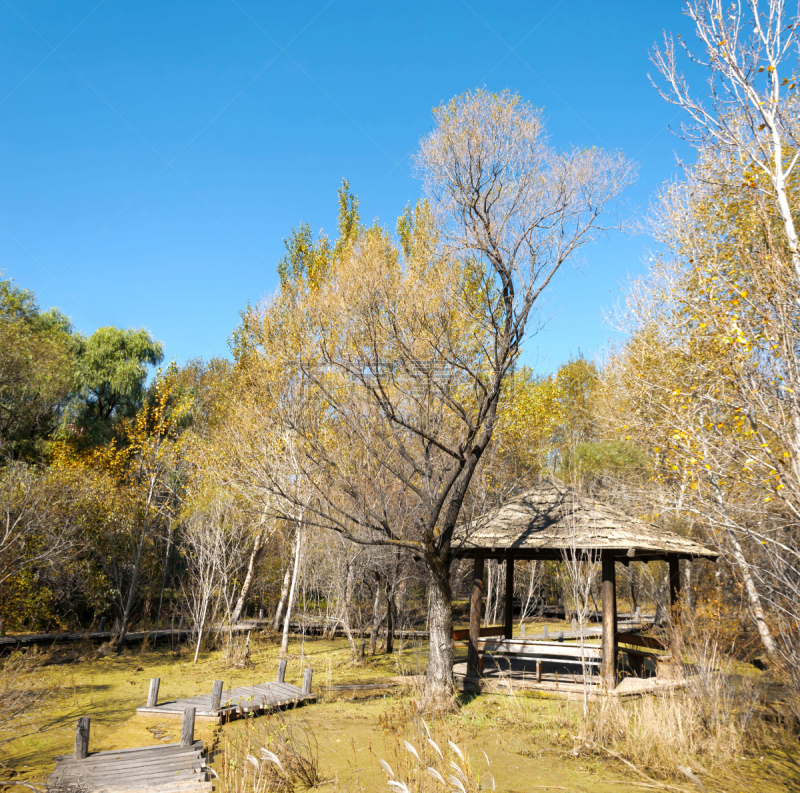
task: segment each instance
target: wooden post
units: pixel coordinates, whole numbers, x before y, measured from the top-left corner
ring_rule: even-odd
[[[680,563],[677,555],[668,555],[671,626],[671,650],[674,667],[676,671],[682,669],[682,659],[683,653],[681,623],[680,606],[681,588]]]
[[[313,673],[313,669],[311,667],[307,667],[304,672],[302,691],[303,695],[309,695],[311,692],[311,686]]]
[[[77,723],[74,748],[74,756],[75,760],[81,760],[86,758],[88,754],[89,739],[90,731],[90,717],[80,717]]]
[[[223,681],[215,680],[212,686],[210,708],[212,712],[220,709],[221,703],[221,699],[223,688]]]
[[[506,578],[504,612],[504,637],[507,639],[513,639],[513,603],[514,581],[514,560],[513,556],[509,555],[506,560]]]
[[[160,684],[160,678],[151,678],[147,700],[147,707],[156,707]]]
[[[467,678],[478,678],[481,668],[479,648],[481,615],[483,594],[484,571],[485,567],[483,551],[478,550],[474,559],[473,576],[473,581],[470,604],[469,642],[467,668]]]
[[[536,679],[539,684],[542,680],[542,664],[541,660],[536,660]]]
[[[105,630],[106,622],[107,618],[103,615],[100,619],[99,630],[101,632]]]
[[[281,659],[279,662],[278,674],[276,679],[278,683],[283,683],[285,679],[286,668],[287,664],[287,659]]]
[[[181,747],[189,747],[193,745],[194,741],[195,711],[196,711],[195,707],[189,707],[184,710],[181,731]]]
[[[601,554],[602,564],[602,648],[603,652],[602,663],[602,676],[607,690],[613,690],[616,686],[617,651],[616,594],[615,564],[613,551],[605,550]]]

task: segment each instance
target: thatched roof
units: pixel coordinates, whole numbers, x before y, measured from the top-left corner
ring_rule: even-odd
[[[613,550],[618,557],[642,561],[665,558],[666,554],[676,554],[682,558],[700,558],[715,559],[718,554],[696,542],[629,515],[610,505],[608,494],[602,499],[585,496],[557,480],[543,480],[534,488],[510,500],[497,509],[462,527],[456,534],[454,544],[457,556],[474,556],[476,550],[483,549],[488,555],[505,556],[511,552],[518,558],[561,558],[565,550]]]

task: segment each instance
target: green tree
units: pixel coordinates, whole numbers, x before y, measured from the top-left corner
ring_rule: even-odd
[[[157,341],[144,329],[122,329],[110,326],[100,328],[86,339],[82,339],[79,346],[76,375],[80,393],[75,409],[77,414],[75,424],[95,442],[108,440],[117,421],[135,415],[144,398],[148,366],[157,366],[163,359],[163,345]]]
[[[43,443],[56,427],[73,387],[73,371],[75,363],[76,343],[69,320],[56,309],[41,312],[31,291],[19,288],[8,278],[0,281],[0,453],[3,457],[32,458],[41,453]]]

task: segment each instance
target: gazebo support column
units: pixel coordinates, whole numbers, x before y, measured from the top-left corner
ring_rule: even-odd
[[[473,578],[470,606],[469,641],[467,667],[467,678],[478,678],[482,670],[479,649],[485,564],[483,551],[478,551],[474,557]]]
[[[617,623],[615,562],[613,552],[609,550],[601,552],[602,570],[602,671],[602,675],[605,687],[609,691],[615,689],[616,685],[617,653]]]
[[[681,605],[681,590],[680,561],[678,555],[668,555],[671,624],[672,628],[671,635],[671,651],[675,672],[682,670],[682,664],[683,648],[680,611]]]
[[[510,555],[506,558],[506,574],[505,591],[504,614],[504,636],[507,640],[513,638],[513,603],[514,581],[514,557]]]

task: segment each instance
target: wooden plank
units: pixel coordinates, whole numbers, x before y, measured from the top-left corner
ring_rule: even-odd
[[[127,787],[134,784],[139,785],[145,784],[152,787],[165,783],[187,780],[205,781],[207,777],[205,773],[198,773],[190,770],[182,771],[165,772],[164,774],[152,773],[142,769],[142,773],[113,775],[99,775],[90,777],[78,775],[65,777],[58,781],[63,785],[68,785],[72,783],[81,783],[90,788],[101,785],[115,785],[121,787]]]
[[[293,698],[297,699],[302,698],[303,694],[299,691],[291,691],[288,686],[283,685],[283,686],[276,688],[269,688],[265,686],[258,686],[257,688],[260,696],[264,696],[283,699],[288,698]]]
[[[501,655],[512,654],[534,657],[552,656],[557,657],[582,657],[602,659],[602,648],[595,645],[584,645],[582,649],[579,645],[571,645],[556,643],[539,643],[510,641],[506,640],[501,642],[485,642],[484,647],[484,652]]]
[[[167,784],[159,785],[157,793],[185,793],[189,791],[200,793],[211,793],[213,785],[211,782],[199,780],[188,780]],[[136,784],[124,787],[120,785],[99,787],[95,789],[93,793],[115,793],[123,789],[126,793],[153,793],[153,788],[147,785],[140,786]]]
[[[159,771],[164,770],[182,770],[201,769],[205,764],[205,759],[200,753],[187,756],[176,756],[153,759],[142,758],[133,760],[87,764],[79,762],[63,762],[58,764],[53,774],[60,774],[69,775],[80,774],[91,775],[115,773],[136,773],[147,770]]]
[[[482,642],[482,644],[490,643],[495,644],[500,644],[512,646],[528,646],[539,647],[543,646],[550,647],[581,647],[580,643],[576,642],[550,641],[542,641],[529,638],[521,639],[504,639],[493,642]],[[582,646],[587,647],[602,648],[602,644],[594,643],[584,642]]]
[[[62,760],[58,765],[58,769],[86,769],[90,771],[100,768],[137,768],[146,763],[148,767],[158,767],[162,765],[181,765],[185,767],[192,767],[202,762],[202,752],[191,749],[182,754],[173,753],[167,754],[141,754],[124,756],[125,759],[115,759],[105,758],[93,761],[89,758],[79,761]]]
[[[509,658],[516,658],[524,660],[537,660],[537,666],[539,662],[557,664],[571,664],[591,666],[601,666],[602,660],[583,659],[568,657],[555,657],[551,658],[540,656],[536,656],[514,653],[510,653],[503,656]]]
[[[118,779],[133,781],[143,778],[151,779],[158,776],[169,779],[177,779],[190,775],[203,775],[204,761],[198,760],[192,765],[182,764],[143,766],[123,768],[117,768],[98,767],[93,769],[71,768],[59,769],[51,775],[49,782],[55,785],[78,779],[83,779],[97,784],[103,781]]]
[[[103,757],[111,757],[120,755],[154,751],[156,750],[160,752],[173,751],[186,752],[187,748],[181,746],[180,743],[171,743],[169,744],[156,745],[145,747],[140,747],[112,750],[106,750],[89,754],[87,759]],[[198,749],[202,750],[203,745],[201,740],[197,740],[190,749]],[[56,761],[66,760],[72,758],[72,755],[62,755],[54,757]]]
[[[82,782],[90,789],[99,785],[115,783],[125,785],[146,783],[151,784],[180,781],[190,779],[206,780],[207,776],[201,766],[191,767],[182,767],[144,768],[134,769],[106,770],[100,769],[90,772],[78,770],[58,774],[55,779],[50,782],[51,786],[64,786],[77,782]]]
[[[304,697],[302,690],[289,684],[282,684],[270,683],[268,684],[260,684],[254,687],[259,693],[263,693],[267,692],[276,694],[284,698],[290,698],[294,697],[299,699]]]
[[[158,789],[158,793],[164,793],[167,791],[191,791],[210,790],[212,783],[201,779],[193,780],[188,779],[164,782]],[[100,793],[100,791],[113,791],[124,790],[132,793],[137,790],[148,791],[152,793],[152,788],[145,783],[135,781],[128,785],[122,783],[118,783],[111,785],[106,785],[102,783],[93,793]]]

